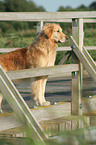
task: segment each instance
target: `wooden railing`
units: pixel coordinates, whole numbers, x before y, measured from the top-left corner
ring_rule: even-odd
[[[83,69],[83,65],[89,73],[89,74],[93,79],[96,84],[96,65],[91,57],[87,51],[87,49],[91,49],[92,47],[95,51],[96,50],[96,46],[88,47],[83,47],[83,40],[84,36],[83,29],[83,23],[96,23],[96,12],[91,11],[89,12],[60,12],[52,13],[42,12],[36,13],[38,12],[30,13],[24,13],[26,12],[18,13],[0,13],[0,21],[35,21],[40,22],[39,28],[38,32],[39,31],[41,30],[43,26],[43,22],[67,22],[72,23],[72,36],[74,37],[71,37],[72,42],[71,47],[61,47],[57,49],[60,51],[65,51],[63,50],[72,51],[72,61],[76,63],[75,64],[63,65],[51,67],[22,70],[18,71],[10,72],[5,73],[2,68],[0,68],[0,72],[1,76],[0,81],[1,81],[0,85],[2,85],[2,91],[6,99],[6,91],[8,94],[7,99],[13,109],[16,113],[19,118],[20,118],[20,114],[25,118],[26,122],[22,121],[22,119],[21,118],[21,122],[25,125],[31,121],[31,128],[34,133],[34,135],[36,135],[38,140],[39,140],[44,144],[43,140],[46,138],[43,132],[37,123],[35,119],[31,115],[28,106],[27,108],[25,102],[21,101],[22,100],[20,95],[19,94],[15,89],[10,89],[14,87],[13,86],[10,79],[18,79],[25,78],[42,76],[47,75],[53,75],[57,73],[60,74],[60,73],[64,75],[64,73],[68,72],[72,73],[72,114],[77,115],[82,115],[82,82],[83,74],[82,76]],[[0,52],[4,53],[5,51],[7,52],[13,49],[0,49]],[[12,105],[12,102],[10,103],[10,99],[11,97],[14,102],[14,105]],[[22,105],[24,110],[22,113]],[[34,127],[35,125],[36,129],[34,131]],[[18,100],[18,95],[20,99],[21,100]],[[20,113],[19,115],[17,111],[18,109],[19,113]],[[17,99],[17,100],[14,101],[14,99]],[[32,123],[33,121],[33,125],[32,127]],[[38,132],[36,131],[39,130]],[[15,97],[16,94],[16,98]]]

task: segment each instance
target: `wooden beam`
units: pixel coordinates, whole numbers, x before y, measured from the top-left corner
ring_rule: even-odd
[[[58,65],[62,65],[67,62],[67,61],[71,55],[71,52],[67,51],[63,57],[59,62]]]
[[[6,53],[17,50],[17,49],[21,49],[19,48],[0,48],[0,53]],[[59,47],[58,46],[57,51],[72,51],[72,48],[69,46],[65,46],[67,47]]]
[[[68,65],[64,65],[54,66],[46,67],[31,69],[25,69],[17,71],[11,71],[7,72],[8,75],[11,80],[17,79],[21,79],[35,77],[43,76],[50,75],[63,74],[67,72],[70,73],[68,72],[78,71],[79,69],[77,64],[66,64]]]
[[[83,70],[82,65],[75,54],[73,52],[72,57],[73,55],[72,60],[72,61],[79,64],[79,71],[72,72],[72,114],[75,115],[82,115],[82,72]],[[83,39],[83,19],[73,19],[72,28],[72,36],[73,36],[75,41],[76,41],[79,46],[79,50],[80,48],[82,51]],[[73,46],[73,41],[72,44]]]
[[[43,27],[43,21],[41,21],[37,23],[37,35],[40,33]]]
[[[80,80],[80,76],[79,71],[75,72],[72,72],[72,94],[71,92],[72,96],[72,98],[71,105],[72,103],[71,107],[72,111],[72,115],[82,115],[82,105],[81,102],[82,102],[81,98],[82,100],[81,95],[81,88],[80,83],[81,85]]]
[[[0,53],[7,53],[11,51],[13,51],[21,48],[0,48]],[[72,51],[72,48],[70,46],[66,46],[64,47],[59,47],[58,46],[57,51]],[[83,46],[88,50],[96,50],[96,46]]]
[[[31,113],[29,108],[25,102],[16,88],[2,68],[1,66],[0,68],[0,89],[3,94],[3,95],[10,105],[12,109],[13,109],[16,114],[18,118],[24,126],[28,129],[28,133],[30,133],[27,135],[31,135],[29,137],[33,140],[35,144],[39,142],[43,144],[44,145],[45,145],[44,139],[45,140],[46,140],[46,136],[47,137],[42,129],[40,125],[32,113]]]
[[[96,83],[96,64],[86,49],[83,47],[83,52],[79,50],[79,47],[71,35],[71,39],[74,44],[73,49],[74,53],[76,54],[78,58],[82,63],[89,74],[95,83]]]
[[[51,21],[49,20],[54,21],[62,21],[64,19],[68,19],[73,18],[71,19],[82,18],[96,18],[96,12],[94,11],[86,11],[82,12],[84,11],[80,12],[79,11],[77,12],[0,12],[0,20],[3,21]]]

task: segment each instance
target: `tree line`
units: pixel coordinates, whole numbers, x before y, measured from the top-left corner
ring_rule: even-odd
[[[39,7],[31,0],[0,0],[0,12],[44,12],[46,11],[44,7],[43,6],[39,6]],[[93,2],[87,7],[86,6],[82,4],[82,5],[74,9],[73,8],[69,6],[65,7],[64,6],[60,6],[57,11],[62,11],[60,12],[64,11],[68,11],[79,10],[96,10],[96,3],[95,1]]]
[[[43,11],[41,12],[47,11],[43,8],[45,7],[40,6],[39,8],[33,1],[29,0],[3,0],[1,1],[0,2],[0,12],[38,12]]]
[[[74,9],[72,7],[68,6],[66,7],[60,6],[57,11],[59,12],[68,11],[95,11],[96,9],[96,2],[93,2],[88,6],[83,5],[83,4],[78,7]]]
[[[31,0],[0,0],[0,12],[46,12],[45,8],[42,6],[38,6]],[[24,29],[24,30],[28,29],[32,29],[36,24],[36,22],[17,22],[13,21],[15,22],[0,22],[0,33],[4,33],[9,31],[9,30],[13,32],[14,30],[16,31]],[[74,9],[73,8],[69,6],[65,7],[64,6],[60,6],[57,11],[59,12],[68,11],[83,11],[96,10],[96,2],[92,2],[87,8],[85,5],[82,5]],[[66,27],[65,26],[68,27],[68,23],[67,26],[65,25],[67,24],[62,24],[61,23],[62,27]],[[69,26],[70,28],[70,23]]]

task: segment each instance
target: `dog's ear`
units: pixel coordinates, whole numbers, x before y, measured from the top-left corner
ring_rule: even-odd
[[[51,24],[46,24],[43,29],[44,30],[42,30],[45,35],[49,38],[50,38],[53,32],[54,28],[55,27]]]

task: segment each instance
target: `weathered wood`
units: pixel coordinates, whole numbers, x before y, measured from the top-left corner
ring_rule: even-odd
[[[62,65],[67,62],[67,61],[71,55],[71,52],[66,52],[63,58],[59,61],[58,65]]]
[[[28,127],[28,131],[30,135],[29,137],[35,142],[35,143],[40,142],[43,144],[45,144],[44,141],[46,138],[46,136],[40,125],[37,121],[33,114],[31,113],[29,108],[25,102],[16,88],[11,81],[2,68],[1,66],[0,69],[0,75],[1,73],[0,80],[0,89],[3,94],[3,95],[6,99],[14,111],[21,122],[24,126],[26,126],[27,129]]]
[[[59,123],[59,120],[57,119],[65,116],[67,121],[68,119],[71,114],[71,103],[69,102],[62,102],[64,103],[59,103],[56,105],[51,105],[47,107],[38,107],[35,109],[31,109],[31,111],[34,116],[38,122],[46,121],[54,119],[58,120]],[[3,113],[5,114],[0,114],[0,132],[6,130],[11,129],[17,127],[21,127],[22,125],[22,124],[18,119],[14,113]],[[96,114],[96,97],[93,97],[89,98],[86,99],[85,97],[82,101],[83,113],[83,114],[88,115],[92,115]],[[60,125],[61,131],[66,128],[64,126],[64,124],[62,125],[63,124]],[[73,123],[72,129],[77,128],[74,124],[74,122]],[[73,120],[73,122],[75,118],[74,116],[72,120]],[[89,125],[91,125],[94,123],[92,122],[90,123],[93,123]],[[64,128],[62,128],[63,126]]]
[[[96,46],[84,46],[86,50],[96,50]]]
[[[96,63],[95,62],[91,56],[85,48],[84,45],[82,48],[84,56],[85,56],[95,71],[96,73]]]
[[[68,19],[73,18],[71,19],[78,18],[96,18],[96,12],[94,11],[85,11],[87,12],[83,11],[85,12],[81,11],[83,12],[14,12],[16,13],[12,12],[1,12],[0,15],[0,20],[2,21],[6,20],[7,21],[51,21],[49,20],[54,21],[59,21],[57,20],[61,21],[60,20],[62,21],[64,19]]]
[[[58,46],[57,51],[72,51],[72,49],[69,45],[69,47],[67,46],[65,47],[59,47]]]
[[[17,49],[21,49],[19,48],[0,48],[0,53],[7,53],[11,51],[13,51]],[[57,51],[72,51],[72,49],[69,45],[69,47],[67,46],[65,47],[59,47],[58,46]]]
[[[71,107],[70,102],[67,102],[63,103],[59,103],[56,105],[51,105],[47,107],[37,107],[36,109],[32,109],[31,111],[34,116],[38,122],[41,122],[42,121],[54,119],[66,116],[71,115]],[[0,132],[6,130],[11,129],[17,127],[23,126],[23,125],[18,119],[14,113],[3,113],[5,114],[0,114]]]
[[[15,79],[20,79],[27,78],[36,77],[50,75],[63,74],[67,72],[70,73],[68,72],[78,71],[78,69],[79,69],[77,64],[68,64],[66,65],[54,66],[46,67],[31,69],[25,69],[17,71],[11,71],[7,72],[7,73],[10,78],[10,79],[14,80]]]
[[[41,22],[37,23],[37,36],[39,34],[43,27],[43,21],[39,21]]]
[[[79,65],[79,72],[73,72],[72,75],[72,114],[75,115],[82,115],[82,103],[81,99],[82,95],[82,73],[83,69],[81,64],[78,59],[76,55],[73,53],[73,57],[72,60],[73,58],[76,64],[76,61]],[[72,35],[79,46],[80,49],[82,49],[83,41],[83,19],[73,19],[72,28]]]
[[[19,48],[0,48],[0,53],[5,53],[16,50],[17,49],[21,49]],[[72,48],[67,46],[65,47],[59,47],[58,46],[57,51],[72,51]],[[90,50],[96,50],[96,46],[85,46],[84,45],[85,49]]]
[[[82,106],[81,102],[81,98],[80,87],[80,76],[79,71],[77,72],[72,72],[72,101],[71,102],[72,106],[71,110],[72,108],[71,112],[72,110],[72,115],[81,115],[82,113],[82,108],[81,104]]]
[[[96,23],[96,19],[83,19],[83,23]]]
[[[74,130],[90,126],[90,117],[88,116],[79,116],[81,117],[77,116],[73,116],[74,115],[70,116],[67,116],[51,120],[43,121],[41,121],[41,125],[45,131],[49,136],[53,136],[58,134],[59,132],[64,131],[62,132],[67,131]],[[50,127],[50,131],[49,129]]]
[[[90,55],[87,51],[87,50],[84,49],[84,46],[83,48],[83,52],[79,50],[79,47],[71,35],[71,38],[74,44],[73,50],[79,59],[82,63],[89,74],[95,83],[96,83],[96,64]]]

